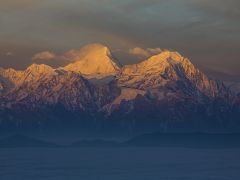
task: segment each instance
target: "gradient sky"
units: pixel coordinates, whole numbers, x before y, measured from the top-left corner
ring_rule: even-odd
[[[40,0],[0,0],[0,66],[5,67],[13,67],[18,69],[22,69],[34,62],[48,64],[58,66],[66,64],[64,59],[39,60],[32,58],[37,53],[44,51],[48,51],[60,55],[71,49],[77,49],[86,44],[97,42],[109,46],[115,55],[123,64],[136,62],[137,59],[128,54],[129,49],[136,47],[147,48],[157,48],[175,50],[187,57],[202,70],[217,78],[227,80],[240,80],[240,0],[130,0]]]

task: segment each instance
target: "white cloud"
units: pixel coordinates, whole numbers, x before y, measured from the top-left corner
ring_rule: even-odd
[[[80,50],[71,49],[73,50],[70,50],[64,53],[64,57],[70,61],[75,61],[73,60],[77,59],[82,56],[81,48]]]
[[[149,57],[160,53],[163,51],[159,48],[148,48],[144,49],[139,47],[134,47],[136,48],[133,48],[129,50],[129,54],[135,55],[139,57]]]
[[[99,52],[101,53],[105,47],[106,49],[107,47],[99,43],[92,43],[94,44],[89,44],[82,47],[78,50],[73,49],[68,51],[64,53],[64,57],[70,61],[74,61],[84,58],[84,57],[89,55],[90,54],[94,55],[95,54],[97,56]]]
[[[49,60],[57,58],[55,57],[57,56],[53,53],[48,51],[44,51],[39,53],[38,53],[33,56],[32,59],[35,60]]]
[[[9,52],[11,51],[7,52],[6,51],[6,56],[12,56],[13,54],[13,52]]]

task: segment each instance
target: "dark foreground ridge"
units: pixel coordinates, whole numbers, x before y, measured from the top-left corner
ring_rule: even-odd
[[[57,147],[57,144],[49,142],[42,140],[37,139],[23,135],[19,134],[18,134],[4,138],[0,140],[0,148],[8,148],[25,147]]]
[[[174,147],[195,148],[239,148],[240,144],[239,140],[240,138],[240,134],[218,134],[196,133],[187,133],[183,134],[179,133],[175,133],[171,134],[171,133],[166,134],[162,133],[152,133],[150,134],[146,134],[138,136],[130,140],[125,142],[124,145],[128,146],[159,147]]]
[[[84,147],[94,147],[109,148],[126,147],[124,148],[131,147],[151,147],[174,148],[178,148],[176,147],[183,148],[240,148],[240,134],[218,134],[196,133],[184,133],[186,134],[180,133],[153,133],[149,134],[145,134],[138,136],[126,141],[117,141],[102,139],[91,139],[93,140],[85,139],[73,142],[69,145],[62,145],[42,140],[37,139],[22,135],[16,135],[7,137],[0,140],[0,148],[5,148],[28,147],[45,147],[58,148],[62,147],[66,148],[71,147],[71,148]]]

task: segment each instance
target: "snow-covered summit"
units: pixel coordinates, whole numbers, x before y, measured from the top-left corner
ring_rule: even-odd
[[[31,65],[24,71],[26,72],[30,72],[30,73],[38,75],[38,74],[42,74],[53,73],[54,71],[55,70],[51,67],[47,65],[43,64],[35,64],[35,63]]]
[[[155,88],[164,87],[170,84],[175,84],[179,82],[186,84],[190,84],[200,91],[211,96],[214,96],[217,90],[217,86],[215,82],[211,80],[191,63],[190,60],[184,57],[177,52],[173,52],[166,50],[159,54],[155,55],[144,61],[137,64],[129,65],[124,66],[119,73],[117,77],[118,83],[123,87],[133,88],[140,89],[151,89]]]
[[[77,51],[73,50],[67,53],[74,62],[64,67],[65,70],[70,71],[81,73],[83,75],[90,77],[98,78],[103,77],[110,75],[115,75],[119,69],[118,65],[115,63],[110,51],[106,46],[99,44],[91,44],[84,47],[79,51]]]

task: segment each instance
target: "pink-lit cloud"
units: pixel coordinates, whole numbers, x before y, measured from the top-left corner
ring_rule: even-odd
[[[57,56],[53,53],[49,51],[45,51],[38,53],[33,56],[32,59],[35,60],[51,60],[56,58]]]
[[[146,49],[138,47],[134,47],[136,48],[133,48],[129,50],[129,54],[138,56],[139,57],[150,57],[150,56],[158,54],[162,52],[163,51],[159,48],[146,48]]]

